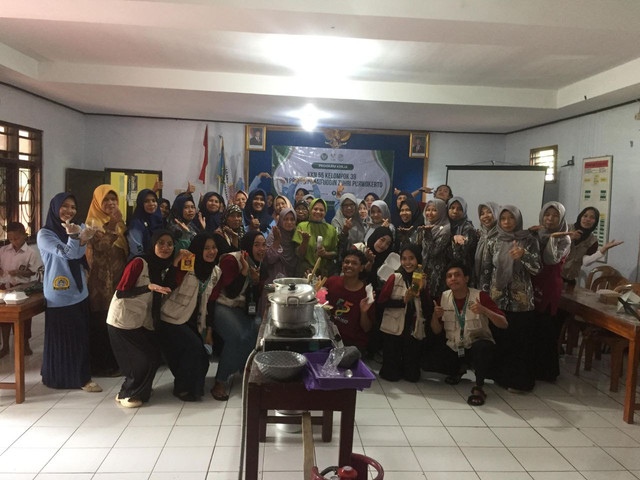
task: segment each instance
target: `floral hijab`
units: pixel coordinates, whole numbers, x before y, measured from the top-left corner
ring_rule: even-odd
[[[86,225],[92,226],[101,227],[110,221],[111,216],[102,209],[102,202],[109,193],[113,193],[117,196],[113,186],[109,184],[104,184],[97,187],[94,191],[92,200],[85,222]],[[115,233],[116,233],[118,237],[114,244],[121,249],[128,255],[129,251],[127,239],[125,237],[126,225],[121,221],[116,227]]]

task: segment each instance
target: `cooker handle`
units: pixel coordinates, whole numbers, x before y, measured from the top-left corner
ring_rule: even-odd
[[[295,305],[299,305],[300,300],[299,299],[298,297],[294,296],[288,296],[287,298],[286,305],[288,305],[290,304],[290,300],[295,300]]]

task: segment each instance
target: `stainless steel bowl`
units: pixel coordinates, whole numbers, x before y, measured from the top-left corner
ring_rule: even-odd
[[[289,380],[295,377],[300,373],[307,363],[307,359],[303,355],[296,352],[275,350],[273,351],[259,352],[254,356],[254,361],[261,373],[267,377],[276,380],[282,381]]]

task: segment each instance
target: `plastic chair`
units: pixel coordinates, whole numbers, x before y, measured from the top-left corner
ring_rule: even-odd
[[[626,284],[621,284],[614,288],[615,291],[619,293],[625,293],[631,291],[633,291],[635,294],[640,296],[640,283],[628,283]]]
[[[589,273],[586,282],[585,287],[594,291],[600,288],[593,288],[592,285],[595,278],[604,277],[611,277],[616,276],[620,278],[620,279],[624,278],[616,269],[608,265],[604,265],[593,268]],[[606,287],[599,287],[602,288],[608,288]]]

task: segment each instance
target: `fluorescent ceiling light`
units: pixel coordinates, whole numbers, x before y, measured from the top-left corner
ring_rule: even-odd
[[[313,104],[307,104],[300,110],[296,112],[292,112],[292,116],[299,118],[302,128],[308,131],[313,131],[316,127],[320,118],[324,118],[328,116],[322,112],[317,109]]]

